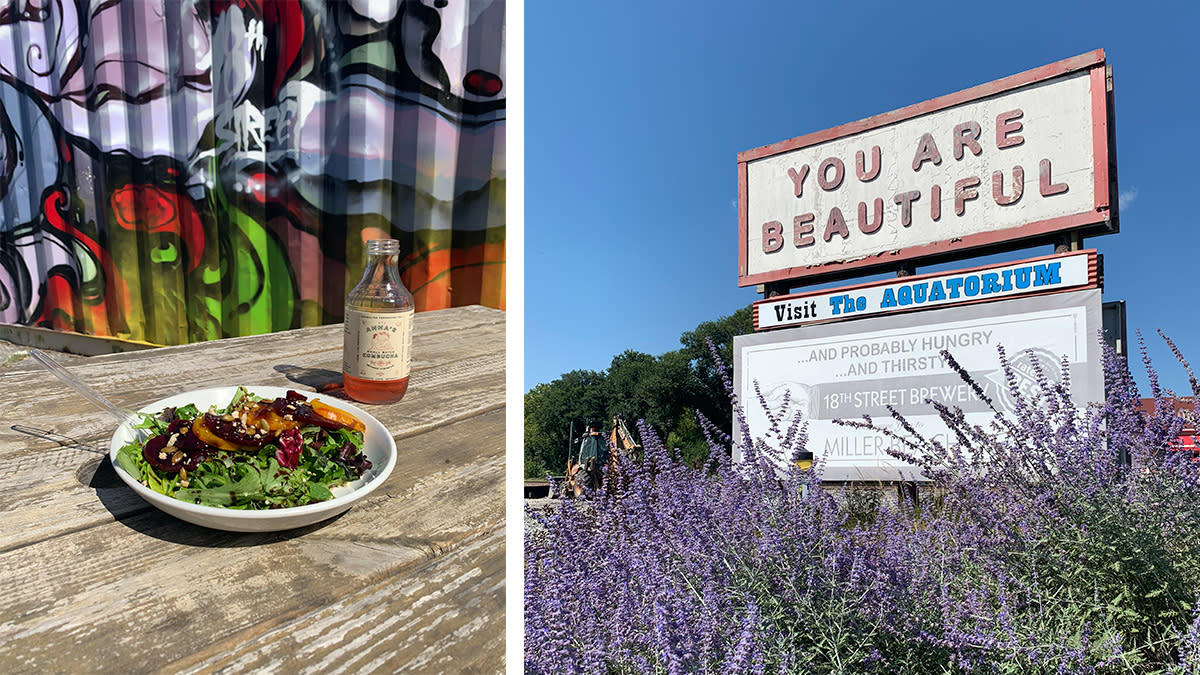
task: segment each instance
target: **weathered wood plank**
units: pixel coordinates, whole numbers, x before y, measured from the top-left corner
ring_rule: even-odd
[[[424,434],[414,441],[408,455],[424,466],[443,461],[439,472],[399,471],[376,493],[344,515],[322,525],[289,533],[261,534],[223,533],[192,526],[155,511],[0,553],[0,569],[12,571],[0,579],[0,670],[7,672],[111,670],[134,672],[215,665],[239,645],[254,645],[253,660],[264,667],[291,654],[287,641],[307,630],[321,636],[304,642],[318,663],[377,662],[394,671],[407,662],[434,665],[450,655],[478,665],[480,671],[499,672],[503,667],[503,532],[504,414],[501,410]],[[368,617],[384,617],[391,630],[380,630]]]
[[[401,403],[367,408],[396,436],[400,459],[391,477],[376,492],[342,516],[313,527],[284,533],[238,534],[209,530],[178,521],[145,504],[121,483],[103,453],[115,423],[32,362],[0,370],[0,566],[0,672],[164,671],[258,668],[277,671],[338,669],[445,670],[494,673],[503,669],[504,575],[504,313],[482,307],[417,314],[414,369],[409,392]],[[311,389],[340,376],[341,328],[330,326],[70,361],[71,370],[122,405],[134,405],[190,389],[244,383]]]
[[[299,385],[308,389],[341,377],[341,327],[333,325],[262,336],[236,338],[146,351],[75,359],[69,365],[72,372],[119,405],[133,407],[188,390],[233,384]],[[413,349],[414,359],[410,390],[415,398],[428,379],[431,385],[477,366],[503,371],[505,325],[501,319],[470,324],[471,330],[458,330],[441,321],[430,321],[425,318],[472,307],[417,314]],[[88,403],[33,362],[11,366],[0,373],[0,416],[34,420],[62,407],[78,413],[75,437],[111,426],[110,418],[92,411]],[[425,410],[407,397],[400,403],[416,411]]]
[[[0,531],[0,551],[138,512],[149,507],[108,472],[99,473],[100,479],[111,478],[108,484],[95,484],[96,453],[106,452],[114,421],[39,367],[14,377],[0,376],[14,383],[13,391],[58,390],[58,396],[45,400],[42,395],[0,403],[0,480],[8,488],[0,493],[0,516],[8,526]],[[404,462],[404,440],[442,425],[501,408],[504,404],[503,323],[477,324],[474,332],[442,329],[437,340],[419,332],[415,344],[430,360],[414,373],[408,395],[396,405],[366,406],[395,436]],[[258,364],[257,350],[232,347],[231,341],[216,341],[199,350],[188,344],[189,359],[161,353],[183,349],[175,348],[138,353],[86,359],[144,356],[144,360],[115,369],[90,367],[87,371],[72,362],[72,370],[91,383],[105,381],[106,376],[135,374],[164,388],[151,396],[165,396],[180,390],[244,383],[305,387],[291,382],[271,364]],[[305,350],[305,355],[289,355],[294,368],[340,374],[328,368],[340,368],[340,327],[308,329],[308,340],[291,343]],[[97,492],[118,487],[111,502],[98,502]],[[205,373],[205,380],[186,380],[194,373]],[[231,379],[230,373],[245,374],[248,380]],[[202,367],[212,361],[223,363],[221,367]],[[172,388],[181,379],[189,383]]]
[[[368,585],[329,606],[306,612],[249,640],[240,635],[163,669],[173,672],[192,673],[226,670],[304,673],[355,672],[503,673],[504,629],[504,541],[503,532],[493,530],[463,543],[459,548],[420,567],[409,579],[388,578]]]

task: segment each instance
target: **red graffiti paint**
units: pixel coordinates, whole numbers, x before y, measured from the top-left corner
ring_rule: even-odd
[[[307,23],[299,0],[278,0],[264,5],[262,15],[265,26],[264,31],[270,43],[275,56],[274,73],[271,92],[277,93],[284,82],[289,78],[300,55],[306,36]]]
[[[72,160],[72,152],[70,147],[64,137],[58,137],[58,143],[60,156],[64,163],[70,163]]]
[[[44,283],[42,301],[40,311],[33,321],[33,325],[59,331],[76,331],[76,311],[81,305],[77,290],[73,286],[70,280],[59,274],[55,273],[48,276]]]
[[[476,69],[467,73],[464,78],[464,88],[469,92],[481,96],[495,96],[499,93],[503,86],[502,80],[496,75],[484,70]]]
[[[257,0],[212,0],[210,10],[215,17],[221,15],[231,7],[235,6],[244,11],[250,11],[256,16],[261,14],[261,9]]]
[[[156,185],[125,185],[111,194],[110,202],[118,223],[127,230],[155,233],[172,232],[179,236],[184,242],[189,260],[188,271],[196,270],[205,247],[205,235],[201,219],[189,199],[176,193],[164,191]]]
[[[266,173],[259,172],[245,177],[244,183],[245,192],[261,203],[267,202],[267,183],[269,179]]]
[[[63,233],[86,249],[94,259],[104,275],[104,289],[102,297],[80,297],[82,304],[90,314],[93,326],[91,332],[98,334],[114,334],[128,329],[123,319],[132,303],[128,287],[108,252],[97,241],[78,229],[73,222],[68,220],[68,196],[64,190],[58,189],[48,193],[43,202],[43,212],[47,224]],[[44,309],[43,319],[49,317]],[[52,307],[47,301],[47,308]]]

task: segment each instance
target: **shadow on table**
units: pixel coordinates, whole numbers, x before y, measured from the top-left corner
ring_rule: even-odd
[[[303,385],[308,386],[323,394],[345,399],[347,398],[343,389],[342,373],[338,371],[332,371],[327,369],[311,368],[286,364],[274,365],[274,370],[286,376],[288,380]]]
[[[121,480],[107,456],[88,460],[76,470],[76,476],[80,483],[94,490],[99,500],[119,523],[142,534],[175,544],[209,548],[232,548],[254,546],[292,539],[320,529],[338,519],[341,514],[310,526],[277,532],[248,533],[230,532],[208,528],[182,521],[157,509],[143,500]]]

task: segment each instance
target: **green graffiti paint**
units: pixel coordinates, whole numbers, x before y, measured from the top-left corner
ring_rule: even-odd
[[[179,253],[175,246],[169,243],[165,243],[161,247],[150,250],[150,257],[152,262],[161,264],[164,263],[176,262],[179,258]]]
[[[296,299],[296,291],[291,266],[285,252],[273,234],[246,212],[228,205],[223,217],[235,226],[243,249],[234,261],[232,276],[235,281],[233,303],[224,304],[225,311],[234,310],[235,314],[230,317],[241,335],[266,333],[292,328]]]

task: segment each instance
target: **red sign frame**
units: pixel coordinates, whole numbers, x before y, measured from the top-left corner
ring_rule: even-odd
[[[798,285],[840,280],[871,273],[895,270],[900,262],[914,261],[932,264],[968,257],[1008,251],[1052,241],[1065,232],[1076,232],[1082,235],[1110,234],[1118,231],[1117,193],[1111,76],[1102,48],[1097,50],[873,117],[738,153],[738,286],[791,281]],[[1094,170],[1094,204],[1091,210],[1042,220],[1003,230],[970,234],[912,247],[885,251],[854,260],[828,262],[823,264],[785,268],[752,274],[747,274],[748,262],[747,166],[752,161],[850,136],[1075,73],[1086,70],[1091,80],[1092,135]]]

